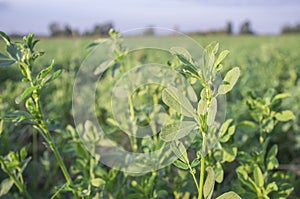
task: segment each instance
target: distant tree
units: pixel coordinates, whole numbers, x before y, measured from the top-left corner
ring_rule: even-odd
[[[155,31],[153,27],[154,26],[148,26],[143,33],[144,36],[154,36],[155,35]]]
[[[55,23],[51,23],[49,26],[51,36],[58,36],[61,32],[62,31],[59,25],[60,24],[53,22]]]
[[[251,29],[250,21],[246,21],[241,25],[240,32],[238,33],[243,34],[254,34],[254,33]]]
[[[73,29],[68,25],[65,25],[62,29],[61,26],[57,23],[52,23],[49,25],[49,29],[52,37],[60,36],[67,37],[75,36],[79,34],[77,30]]]
[[[114,28],[113,23],[109,22],[108,23],[100,24],[95,25],[92,32],[87,34],[92,35],[108,36],[109,30],[113,28],[113,26]]]
[[[229,20],[229,22],[227,22],[226,26],[226,30],[225,30],[227,34],[231,35],[233,33],[232,28],[232,24]]]
[[[66,25],[62,33],[64,36],[72,36],[72,30],[69,25]]]
[[[284,34],[296,34],[300,33],[300,24],[298,24],[294,26],[289,26],[287,25],[283,27],[281,33]]]

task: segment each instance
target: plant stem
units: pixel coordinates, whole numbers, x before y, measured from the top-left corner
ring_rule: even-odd
[[[33,156],[33,160],[35,163],[39,160],[37,160],[38,154],[38,141],[37,132],[33,132],[33,139],[32,143],[33,141],[32,152]],[[37,191],[38,183],[37,177],[36,180],[33,181],[35,181],[33,185],[35,191]],[[33,168],[34,173],[37,173],[37,165],[35,164]]]
[[[44,135],[43,137],[45,138],[51,150],[54,154],[57,162],[67,182],[67,185],[71,185],[72,184],[72,180],[68,171],[63,161],[58,149],[54,143],[54,141],[48,130],[45,125],[43,120],[42,120],[39,126],[39,132]],[[76,198],[80,198],[79,197],[76,191],[74,190],[72,191]]]
[[[39,98],[39,92],[36,90],[35,90],[32,97],[35,103],[35,108],[37,113],[35,116],[35,117],[39,131],[47,142],[51,150],[54,154],[57,162],[67,182],[67,185],[71,185],[72,184],[72,180],[68,171],[63,161],[58,149],[55,144],[53,139],[49,131],[46,126],[44,117],[43,116],[41,109]],[[72,190],[72,191],[76,198],[79,198],[78,193],[74,190]]]
[[[190,172],[192,176],[197,189],[198,191],[199,187],[195,174],[192,169],[190,165],[188,165],[190,170]]]
[[[206,143],[206,134],[204,133],[202,133],[203,140],[202,145],[201,159],[200,166],[200,175],[198,191],[198,199],[202,199],[203,195],[204,178],[205,166],[205,159]]]
[[[10,178],[14,183],[16,186],[26,199],[31,199],[31,197],[27,191],[27,190],[24,184],[23,185],[17,177],[16,179],[16,176],[10,172],[10,171],[6,164],[0,160],[5,172],[7,173]]]

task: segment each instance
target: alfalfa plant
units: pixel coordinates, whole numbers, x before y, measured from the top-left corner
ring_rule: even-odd
[[[189,171],[193,178],[198,194],[198,199],[209,199],[213,197],[215,181],[222,182],[224,173],[221,164],[227,161],[233,161],[237,153],[237,148],[227,144],[235,130],[235,126],[231,124],[233,120],[228,120],[222,124],[216,124],[216,118],[218,107],[218,97],[227,93],[234,87],[240,75],[240,71],[238,67],[232,68],[225,76],[222,82],[218,84],[215,83],[222,68],[222,61],[228,55],[229,51],[225,50],[218,54],[219,44],[214,42],[209,45],[205,48],[206,55],[202,62],[203,66],[200,70],[195,62],[192,58],[188,51],[182,48],[175,47],[171,49],[173,53],[179,60],[179,64],[173,67],[184,75],[188,79],[201,84],[202,90],[198,95],[199,99],[196,111],[193,106],[183,93],[178,92],[178,89],[173,87],[164,89],[162,93],[163,102],[170,108],[183,115],[183,118],[188,118],[188,121],[184,121],[172,123],[163,127],[162,131],[160,135],[161,139],[167,142],[172,142],[173,146],[173,151],[179,159],[173,163],[175,166],[181,169]],[[190,161],[185,145],[179,139],[189,134],[192,130],[196,131],[194,146],[197,151],[197,157]],[[220,199],[226,199],[240,198],[235,192],[227,192],[217,198]],[[215,145],[216,147],[210,146]]]
[[[39,71],[37,75],[33,75],[33,69],[36,59],[43,55],[44,53],[34,49],[39,40],[35,40],[33,34],[30,34],[22,39],[24,40],[20,42],[13,42],[4,32],[0,32],[0,34],[6,45],[6,49],[7,55],[0,54],[0,66],[6,66],[14,64],[17,64],[22,74],[22,82],[26,83],[28,86],[20,96],[16,98],[15,102],[19,104],[25,100],[25,105],[26,111],[17,110],[6,115],[3,119],[11,120],[17,124],[22,122],[33,126],[44,139],[49,149],[54,153],[56,161],[60,168],[66,181],[65,187],[67,185],[77,199],[79,197],[77,191],[72,188],[73,181],[60,153],[52,135],[49,131],[47,121],[44,117],[41,107],[40,96],[42,91],[45,86],[60,76],[63,70],[58,70],[53,73],[54,64],[53,62],[47,67]],[[2,169],[10,178],[20,191],[26,198],[30,198],[21,174],[30,160],[30,158],[25,158],[27,154],[27,149],[23,148],[19,154],[11,153],[5,157],[0,157]]]
[[[281,122],[287,122],[296,118],[291,110],[281,110],[281,106],[282,100],[290,96],[288,93],[284,93],[276,94],[275,89],[268,89],[268,90],[263,97],[257,97],[255,93],[251,93],[246,101],[249,108],[250,115],[252,120],[244,120],[239,124],[239,128],[244,130],[244,132],[249,136],[253,135],[255,139],[249,139],[243,144],[247,146],[249,145],[254,146],[249,148],[241,150],[238,155],[239,166],[236,170],[238,181],[235,185],[237,192],[241,194],[245,198],[250,198],[267,199],[274,198],[283,199],[289,197],[294,188],[292,184],[293,175],[291,172],[287,173],[282,171],[276,171],[279,167],[279,162],[277,158],[278,149],[278,145],[276,144],[271,145],[270,142],[273,131],[276,125]]]

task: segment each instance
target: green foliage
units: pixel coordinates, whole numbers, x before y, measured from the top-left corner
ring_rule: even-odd
[[[189,170],[194,180],[198,193],[198,198],[210,199],[213,193],[215,181],[222,182],[223,178],[223,170],[221,165],[221,161],[226,161],[230,162],[235,159],[237,152],[237,147],[232,148],[228,147],[223,148],[220,142],[226,143],[234,132],[234,126],[227,131],[230,121],[224,123],[220,130],[219,138],[217,134],[217,129],[215,125],[215,121],[218,108],[216,96],[225,94],[230,91],[237,82],[240,75],[239,67],[234,68],[227,73],[222,83],[218,88],[218,92],[214,93],[213,84],[216,80],[217,72],[221,70],[220,66],[223,59],[228,55],[228,51],[222,51],[218,56],[217,54],[219,47],[219,43],[211,43],[205,48],[206,56],[206,64],[203,69],[198,69],[193,60],[190,54],[187,50],[180,48],[171,48],[172,53],[177,56],[181,63],[175,68],[187,78],[196,78],[203,87],[199,95],[201,97],[198,102],[197,113],[194,109],[193,106],[185,96],[175,88],[164,88],[162,95],[162,100],[168,107],[188,118],[193,118],[196,123],[183,121],[180,123],[170,124],[163,129],[160,135],[161,139],[168,142],[176,139],[180,139],[185,136],[196,127],[196,136],[203,139],[195,141],[201,144],[199,147],[194,149],[201,155],[192,161],[191,166],[187,154],[180,151],[187,151],[180,141],[179,146],[175,147],[175,153],[179,159],[173,164],[182,170]],[[216,150],[208,151],[207,146],[210,140],[220,139],[218,150],[221,157],[216,162],[214,159]],[[205,168],[205,159],[210,164],[217,163],[215,168],[211,167],[207,167],[207,176],[204,184]],[[199,182],[197,181],[196,176],[197,170],[191,167],[200,164],[199,173],[200,171]],[[205,158],[207,152],[210,158]]]
[[[97,103],[96,111],[100,124],[107,132],[107,136],[129,151],[146,152],[158,150],[166,142],[171,142],[172,151],[179,158],[172,165],[154,172],[135,177],[99,164],[100,155],[93,157],[86,149],[73,126],[71,115],[71,96],[75,74],[84,58],[88,53],[85,47],[91,42],[89,38],[79,39],[45,39],[40,44],[30,36],[19,42],[15,42],[1,32],[4,41],[0,46],[6,53],[0,52],[0,79],[1,83],[0,110],[0,155],[5,164],[1,163],[0,182],[0,198],[15,198],[26,197],[26,192],[33,198],[73,198],[76,194],[82,198],[197,198],[200,184],[203,185],[202,198],[293,198],[299,198],[299,182],[297,162],[300,147],[299,130],[299,57],[295,49],[299,48],[299,38],[293,36],[287,37],[244,37],[194,38],[201,43],[209,43],[213,39],[220,41],[230,52],[213,43],[206,48],[207,55],[201,64],[193,58],[195,51],[176,47],[170,49],[172,54],[166,55],[154,52],[130,53],[122,43],[122,35],[116,31],[110,31],[112,46],[112,59],[105,62],[107,71],[102,77],[110,80],[99,92],[102,96],[96,99]],[[132,96],[132,109],[131,122],[138,125],[150,125],[155,135],[150,138],[136,139],[120,137],[120,124],[113,117],[107,108],[110,104],[105,92],[132,66],[156,61],[159,59],[182,74],[192,84],[197,96],[191,97],[190,91],[179,91],[171,87],[167,88],[146,85],[138,88]],[[215,124],[220,106],[218,99],[225,91],[227,99],[227,114],[233,119],[227,119],[216,128]],[[160,104],[167,112],[159,115],[158,121],[164,121],[166,125],[160,131],[161,123],[151,122],[158,109],[146,107],[142,104]],[[57,149],[73,182],[68,184],[64,174],[58,170],[62,167],[53,151],[53,146]],[[20,156],[23,146],[31,143],[24,160]],[[189,148],[182,138],[189,136],[195,140]],[[53,145],[49,144],[43,134],[47,130],[53,139]],[[90,44],[91,49],[108,40],[101,39]],[[91,131],[96,129],[89,120],[83,126]],[[103,138],[92,133],[93,137],[86,137],[86,141]],[[42,112],[37,110],[35,100],[37,94]],[[225,70],[223,81],[213,82]],[[37,43],[47,54],[35,50]],[[42,120],[45,125],[42,132],[39,124]],[[205,66],[205,70],[199,70],[198,65]],[[29,70],[33,81],[27,79]],[[147,38],[151,42],[161,42],[151,38]],[[4,165],[13,166],[5,171]],[[94,74],[100,74],[104,71],[96,70]],[[146,38],[134,38],[138,42]],[[202,147],[205,139],[207,147]],[[237,65],[240,69],[230,68]],[[54,58],[56,62],[48,62]],[[204,137],[200,132],[206,132]],[[20,76],[15,69],[19,69]]]
[[[289,181],[289,179],[275,179],[271,176],[276,176],[282,172],[273,170],[278,168],[279,164],[277,157],[278,150],[278,146],[275,144],[268,148],[271,134],[277,123],[290,121],[295,118],[294,114],[288,110],[280,111],[281,100],[290,96],[284,93],[276,95],[274,90],[269,90],[262,98],[257,97],[252,93],[250,98],[247,102],[250,110],[250,114],[254,121],[246,121],[244,124],[256,126],[255,131],[259,133],[259,144],[256,149],[252,148],[249,150],[239,152],[239,159],[240,165],[236,170],[239,182],[241,185],[237,190],[244,198],[251,198],[255,197],[260,198],[287,198],[293,190],[293,187]]]

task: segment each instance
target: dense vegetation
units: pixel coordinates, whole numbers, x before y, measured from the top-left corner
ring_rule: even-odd
[[[210,149],[205,157],[201,152],[205,135],[199,135],[185,153],[181,150],[174,152],[178,158],[173,165],[142,175],[130,175],[108,167],[98,162],[100,157],[91,155],[86,149],[76,131],[72,115],[72,96],[75,77],[84,59],[98,43],[86,38],[65,39],[60,38],[44,39],[35,46],[31,34],[20,43],[15,43],[5,37],[0,49],[0,81],[1,85],[0,110],[0,154],[1,172],[0,197],[9,198],[93,198],[201,198],[215,198],[226,192],[233,195],[223,195],[223,198],[299,198],[300,154],[299,112],[300,108],[300,58],[298,52],[300,48],[300,39],[297,35],[258,37],[248,36],[230,37],[226,36],[214,37],[194,37],[203,46],[207,46],[206,51],[212,57],[214,63],[218,63],[218,57],[223,54],[225,59],[215,65],[232,87],[226,91],[226,118],[223,123],[218,138],[217,147]],[[111,33],[114,43],[114,62],[109,71],[104,76],[110,83],[103,85],[97,89],[96,113],[99,121],[104,129],[109,131],[109,138],[133,151],[154,150],[160,143],[156,139],[168,140],[168,131],[163,128],[161,135],[153,136],[153,140],[122,140],[121,132],[109,109],[110,103],[104,93],[122,74],[122,69],[128,69],[128,62],[136,64],[147,63],[160,59],[172,68],[181,72],[190,81],[194,77],[201,82],[192,84],[197,95],[213,104],[213,96],[207,97],[200,91],[205,90],[209,93],[213,90],[201,81],[201,76],[196,72],[189,54],[183,49],[173,50],[172,56],[148,51],[134,54],[126,58],[126,47],[122,46],[118,33]],[[143,86],[140,92],[135,93],[136,103],[157,102],[164,105],[171,119],[182,120],[183,116],[175,112],[177,108],[172,107],[173,101],[166,97],[173,91],[164,91],[158,86]],[[201,124],[200,131],[206,131],[201,126],[209,126],[210,113],[198,108]],[[139,122],[148,124],[147,115],[141,107],[136,107],[136,111],[143,120]],[[149,42],[160,42],[159,38],[130,38],[138,43],[145,39]],[[16,62],[7,62],[6,57],[18,60],[16,64],[4,67],[4,65]],[[93,124],[87,121],[85,128],[95,131]],[[15,55],[27,52],[29,56],[21,59]],[[165,38],[164,42],[176,40],[176,36]],[[20,72],[20,63],[25,63],[25,72]],[[193,49],[187,48],[192,55],[197,54]],[[207,109],[213,112],[213,105],[208,105]],[[176,146],[180,149],[184,147],[178,142]],[[214,41],[219,41],[221,50],[217,45]],[[230,54],[226,57],[227,53],[224,49],[230,50]],[[239,73],[235,67],[239,66],[240,76],[238,81]],[[230,82],[236,78],[237,82]],[[63,163],[59,161],[62,156]]]

